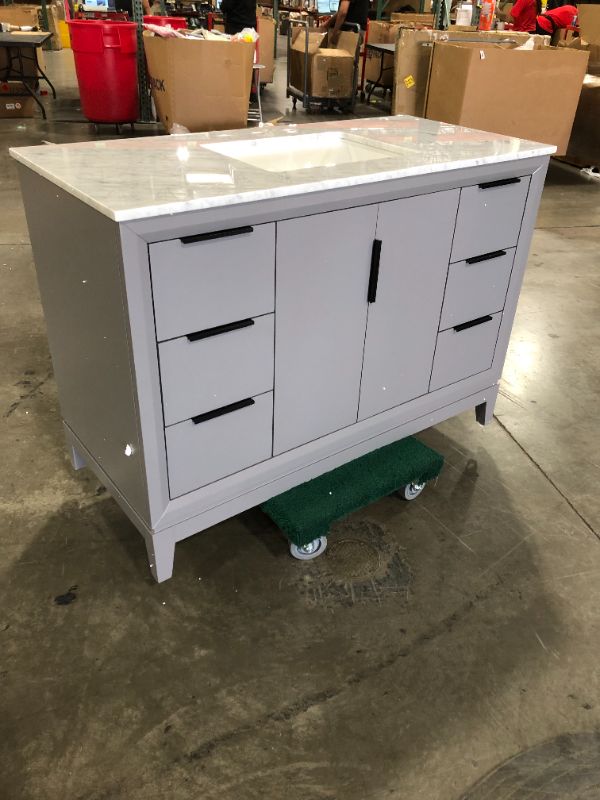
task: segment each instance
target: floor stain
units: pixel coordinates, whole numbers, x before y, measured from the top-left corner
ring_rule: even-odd
[[[410,568],[404,556],[404,551],[382,526],[364,519],[355,522],[341,521],[332,526],[327,551],[319,558],[306,562],[297,579],[297,586],[310,606],[326,606],[335,605],[350,606],[367,603],[380,603],[389,595],[407,601],[412,577]]]
[[[474,787],[462,796],[460,800],[486,800],[490,798],[509,797],[513,800],[528,800],[534,797],[567,800],[596,800],[600,795],[600,733],[585,733],[565,734],[535,746],[509,759],[496,768]]]
[[[55,605],[68,605],[74,602],[77,598],[77,594],[78,586],[74,586],[70,587],[66,593],[59,595],[54,598]]]

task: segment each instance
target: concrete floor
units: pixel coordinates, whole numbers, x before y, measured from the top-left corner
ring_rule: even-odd
[[[62,95],[49,122],[0,120],[0,677],[0,797],[7,800],[280,800],[459,800],[600,798],[600,672],[598,662],[600,587],[600,427],[597,416],[600,374],[600,185],[555,162],[550,169],[494,423],[482,430],[469,413],[422,435],[447,459],[441,478],[411,505],[389,497],[337,525],[324,558],[304,564],[290,560],[283,538],[259,511],[252,511],[177,545],[174,579],[157,586],[149,577],[143,540],[91,475],[71,471],[62,439],[57,397],[14,166],[6,146],[78,140],[94,135],[77,111],[68,52],[47,58]],[[281,116],[288,109],[279,84],[266,92],[268,116]],[[54,599],[70,591],[76,601],[60,606]],[[63,231],[67,249],[77,229]]]

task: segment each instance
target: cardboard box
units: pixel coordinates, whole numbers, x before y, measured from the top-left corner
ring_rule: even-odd
[[[19,118],[34,117],[35,113],[35,102],[32,97],[19,95],[23,90],[22,83],[10,81],[0,83],[0,118]]]
[[[13,25],[39,27],[39,7],[35,5],[15,4],[4,6],[0,6],[0,21],[9,23]]]
[[[392,104],[392,114],[407,114],[421,117],[425,116],[425,108],[434,42],[441,41],[463,42],[483,39],[490,42],[503,42],[522,44],[529,38],[529,34],[511,31],[469,32],[451,31],[415,30],[402,29],[399,35],[394,59],[394,86]],[[536,36],[534,39],[536,48],[549,43],[549,37]]]
[[[412,11],[406,13],[421,13],[421,8],[419,0],[385,0],[382,10],[381,18],[389,19],[392,13],[405,13],[400,11],[401,8],[406,8],[411,7]],[[423,12],[431,13],[431,2],[425,2],[423,8]]]
[[[246,127],[255,43],[191,39],[185,38],[163,38],[145,32],[144,42],[151,88],[159,119],[169,133],[176,124],[193,132],[242,128]]]
[[[373,44],[378,43],[394,43],[397,39],[400,28],[398,23],[379,21],[374,20],[369,22],[368,29],[368,42]],[[381,68],[381,54],[366,49],[365,76],[365,80],[376,82],[378,78]],[[379,83],[384,86],[392,86],[393,82],[393,77],[394,55],[383,55],[383,66],[384,70]]]
[[[406,13],[400,12],[400,13],[391,13],[391,22],[399,22],[408,25],[421,26],[426,27],[434,25],[434,15],[429,13]]]
[[[567,160],[581,166],[600,166],[600,76],[586,75],[584,81],[567,151]]]
[[[7,6],[0,5],[0,21],[20,26],[29,26],[42,29],[42,24],[41,7],[34,5],[16,4],[12,4]],[[48,23],[47,30],[53,34],[52,38],[44,45],[45,49],[60,50],[62,46],[58,26],[58,21],[64,13],[59,4],[47,3],[47,13]]]
[[[495,44],[461,43],[435,43],[427,99],[426,118],[555,145],[559,156],[566,152],[588,60],[587,52],[563,48],[542,47],[536,50],[524,51]]]
[[[316,31],[308,31],[308,46],[306,44],[306,33],[298,28],[293,33],[293,38],[290,50],[290,85],[302,92],[304,91],[305,49],[308,47],[308,62],[307,91],[310,96],[317,98],[348,98],[352,96],[353,90],[355,53],[359,38],[357,34],[347,31],[341,31],[337,48],[327,48],[327,34]]]
[[[572,41],[569,46],[581,47],[583,45],[589,52],[589,62],[588,71],[594,74],[600,74],[600,5],[578,5],[578,14],[580,33],[580,41],[579,46],[576,39]]]
[[[264,69],[260,73],[260,79],[261,83],[272,83],[274,78],[275,62],[274,52],[276,23],[273,17],[263,16],[257,16],[258,34],[259,34],[257,59],[260,64],[264,65]]]
[[[590,44],[600,44],[600,5],[584,4],[578,5],[578,21],[580,32],[582,39]]]
[[[61,50],[63,46],[60,30],[60,25],[61,19],[64,19],[64,8],[61,8],[61,4],[52,3],[47,4],[48,30],[53,34],[51,39],[49,41],[49,49],[56,51]]]

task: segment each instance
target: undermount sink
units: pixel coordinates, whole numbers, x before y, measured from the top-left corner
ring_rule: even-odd
[[[367,140],[355,135],[335,132],[318,133],[239,140],[223,143],[202,145],[207,149],[257,168],[272,172],[286,172],[321,167],[327,167],[351,163],[359,163],[387,158],[392,154],[388,146],[374,145]]]

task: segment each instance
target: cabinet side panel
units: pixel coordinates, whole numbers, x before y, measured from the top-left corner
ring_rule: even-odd
[[[141,518],[147,521],[149,516],[144,468],[129,340],[129,327],[124,295],[118,225],[21,165],[19,170],[26,213],[63,419]]]

